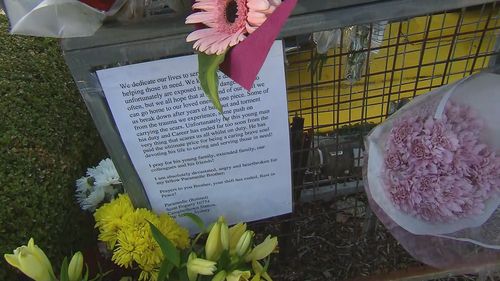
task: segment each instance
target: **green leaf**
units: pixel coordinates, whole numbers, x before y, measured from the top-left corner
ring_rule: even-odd
[[[85,274],[82,280],[83,281],[87,281],[89,276],[89,269],[87,264],[85,264],[86,269]]]
[[[218,87],[219,83],[217,72],[219,66],[223,61],[225,57],[225,53],[221,55],[209,55],[200,52],[198,55],[199,73],[199,78],[201,86],[204,91],[206,96],[211,100],[215,108],[222,114],[222,106],[219,99]]]
[[[175,266],[178,267],[180,266],[180,253],[178,249],[174,246],[174,244],[163,235],[158,228],[157,228],[150,222],[148,222],[150,226],[153,237],[159,245],[165,258]]]
[[[187,270],[181,270],[183,271],[179,271],[178,280],[181,281],[189,281],[189,279],[187,274]]]
[[[170,262],[164,259],[160,267],[160,269],[158,275],[157,281],[163,281],[168,279],[170,273],[174,267],[173,263]]]
[[[270,254],[265,260],[265,264],[263,268],[264,268],[264,272],[267,272],[270,264]]]
[[[221,254],[221,255],[218,261],[217,260],[218,268],[227,268],[231,270],[229,271],[235,270],[237,265],[239,264],[234,264],[235,266],[234,266],[230,266],[232,265],[232,261],[228,250],[224,250]]]
[[[105,277],[111,273],[113,272],[113,270],[109,270],[103,273],[99,273],[97,277],[99,281],[105,280],[104,277]],[[102,269],[99,270],[102,272]]]
[[[186,217],[190,219],[200,228],[201,232],[205,232],[206,228],[204,223],[202,219],[198,216],[196,214],[190,213],[186,213],[181,215],[181,216]]]
[[[95,277],[90,280],[91,281],[100,281],[104,280],[104,276],[105,277],[114,271],[113,270],[113,269],[107,271],[103,273],[102,267],[100,263],[101,262],[97,262],[98,269],[99,273],[97,273]]]
[[[65,257],[63,261],[61,266],[60,277],[60,281],[69,281],[68,270],[68,266],[69,266],[67,257]]]

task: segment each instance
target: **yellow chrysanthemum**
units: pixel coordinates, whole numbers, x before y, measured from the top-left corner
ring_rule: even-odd
[[[155,281],[157,280],[159,271],[158,268],[142,267],[140,265],[141,272],[139,276],[139,281]]]
[[[161,263],[162,257],[161,250],[151,234],[148,221],[158,225],[158,219],[156,215],[146,209],[137,209],[132,213],[127,214],[122,218],[123,222],[122,227],[118,234],[118,243],[113,256],[113,260],[119,265],[125,266],[132,260],[144,267],[157,267]]]
[[[127,268],[137,264],[141,270],[139,280],[149,280],[156,281],[160,265],[164,257],[158,244],[152,236],[150,227],[148,221],[153,224],[178,248],[183,249],[189,247],[189,235],[188,230],[182,227],[171,217],[167,214],[163,214],[159,216],[146,209],[134,209],[128,195],[120,195],[116,200],[104,205],[95,212],[96,228],[100,229],[99,239],[107,243],[109,249],[114,249],[112,259],[117,265]]]
[[[186,249],[189,245],[189,233],[187,229],[180,226],[172,217],[165,213],[159,215],[159,221],[158,225],[154,225],[179,249]]]
[[[144,229],[149,231],[150,227],[148,221],[156,225],[159,221],[158,216],[147,209],[143,208],[139,208],[123,217],[123,229],[135,229],[139,228]]]
[[[157,269],[160,265],[163,259],[163,255],[160,248],[155,240],[150,235],[143,238],[143,243],[141,246],[141,255],[135,257],[135,260],[140,267],[145,268],[155,268]]]
[[[123,221],[122,218],[127,214],[134,212],[134,209],[129,197],[125,194],[120,194],[118,198],[110,202],[105,204],[96,210],[94,216],[96,223],[95,227],[99,229],[99,240],[104,242],[107,244],[108,248],[113,249],[117,240],[117,235],[123,225]]]
[[[141,253],[139,249],[141,248],[140,245],[141,241],[137,236],[131,233],[127,233],[120,231],[117,237],[118,237],[116,247],[113,253],[112,259],[115,264],[126,268],[131,267],[134,261],[134,257],[140,255]]]

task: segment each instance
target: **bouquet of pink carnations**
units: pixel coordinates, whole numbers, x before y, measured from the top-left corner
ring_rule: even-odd
[[[453,84],[442,87],[422,96],[416,98],[372,131],[367,138],[368,162],[366,166],[365,188],[368,194],[372,208],[381,220],[409,252],[422,261],[434,266],[447,266],[459,262],[467,253],[478,252],[478,247],[482,247],[487,253],[500,249],[499,229],[500,225],[500,146],[500,114],[496,108],[500,102],[500,76],[492,73],[481,73],[463,79]],[[466,248],[460,243],[467,243]]]

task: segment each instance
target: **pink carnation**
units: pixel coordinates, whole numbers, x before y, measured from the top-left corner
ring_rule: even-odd
[[[428,159],[432,157],[431,153],[432,145],[430,142],[422,138],[416,138],[411,141],[410,154],[413,158],[417,160],[421,160]]]
[[[431,117],[424,117],[416,111],[407,114],[395,122],[386,143],[386,149],[384,177],[385,187],[391,200],[397,208],[409,214],[430,222],[445,222],[480,214],[484,209],[485,201],[494,196],[500,196],[500,158],[486,145],[480,141],[479,136],[484,127],[484,123],[470,107],[448,102],[442,118],[438,120]]]
[[[401,167],[401,166],[403,162],[401,159],[400,155],[396,153],[391,153],[385,157],[385,166],[393,170],[396,170]]]

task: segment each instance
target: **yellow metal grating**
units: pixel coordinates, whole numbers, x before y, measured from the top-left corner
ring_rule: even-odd
[[[435,88],[467,76],[488,66],[491,57],[496,54],[495,46],[500,29],[500,9],[494,5],[464,10],[446,12],[398,21],[389,22],[386,27],[382,43],[379,47],[360,50],[367,53],[368,61],[360,80],[352,84],[345,78],[345,69],[348,53],[345,47],[346,38],[342,38],[344,44],[330,51],[320,77],[318,73],[312,74],[308,69],[311,59],[314,54],[313,48],[298,51],[288,55],[287,80],[290,118],[297,115],[305,119],[305,128],[312,128],[317,131],[330,131],[342,126],[366,122],[379,123],[385,119],[389,101],[394,101],[425,93]]]

